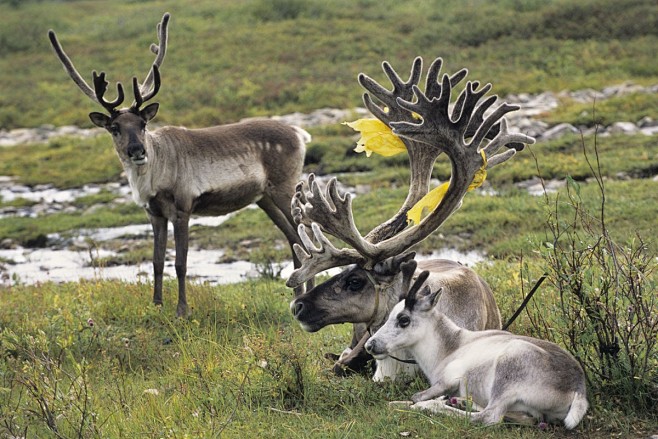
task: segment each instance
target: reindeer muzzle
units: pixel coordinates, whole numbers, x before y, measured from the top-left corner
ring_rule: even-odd
[[[145,149],[142,144],[134,144],[128,146],[127,152],[129,157],[133,164],[140,166],[147,164],[147,158]]]
[[[372,355],[376,359],[381,359],[387,357],[387,352],[384,345],[380,342],[373,338],[371,338],[366,342],[365,347],[366,351]]]

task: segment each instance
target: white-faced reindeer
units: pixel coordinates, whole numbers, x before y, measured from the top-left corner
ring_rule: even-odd
[[[496,152],[504,145],[522,149],[524,143],[535,142],[526,135],[509,133],[503,116],[519,107],[502,104],[485,118],[485,113],[497,99],[494,95],[479,103],[492,86],[486,85],[478,90],[478,83],[468,82],[457,100],[451,114],[449,110],[451,91],[467,74],[465,68],[451,76],[446,74],[439,80],[442,61],[438,57],[429,68],[424,93],[418,87],[422,69],[422,60],[418,58],[414,61],[409,80],[405,83],[387,62],[382,65],[394,89],[389,91],[364,74],[359,75],[359,82],[369,93],[364,94],[364,102],[372,114],[389,126],[403,139],[409,155],[411,174],[409,193],[400,210],[391,218],[363,237],[356,228],[352,214],[350,194],[339,195],[335,179],[331,180],[324,191],[312,175],[305,184],[298,186],[292,208],[304,246],[294,246],[303,265],[288,280],[288,286],[297,286],[325,269],[350,264],[354,265],[291,302],[291,311],[306,331],[316,331],[329,324],[349,322],[355,323],[352,343],[339,360],[334,369],[338,374],[343,367],[360,370],[370,357],[362,347],[369,335],[367,329],[374,332],[384,323],[391,308],[402,299],[414,275],[414,270],[403,270],[401,265],[415,256],[407,250],[431,234],[458,208],[477,171],[484,166],[490,168],[511,158],[517,149],[508,149],[501,153]],[[429,282],[433,291],[444,290],[438,306],[458,325],[472,330],[499,329],[501,324],[499,312],[490,288],[475,272],[452,261],[430,260],[418,262],[419,268],[431,271]],[[433,165],[441,153],[445,153],[452,163],[452,174],[448,190],[440,205],[419,224],[407,228],[407,211],[428,192]],[[412,368],[394,360],[378,361],[375,379],[393,377],[400,371],[411,372]],[[338,238],[352,247],[338,249],[325,237],[324,232]],[[307,227],[311,228],[314,239],[309,237]],[[374,96],[380,103],[375,103],[370,95]],[[396,357],[405,358],[404,352]]]
[[[546,422],[562,421],[567,429],[573,429],[587,412],[586,383],[584,372],[574,357],[556,344],[499,330],[471,331],[459,327],[436,306],[442,293],[427,286],[421,288],[429,273],[425,270],[417,279],[406,298],[394,307],[387,321],[365,344],[366,350],[378,359],[403,349],[409,351],[429,380],[431,387],[412,396],[412,408],[470,416],[472,420],[488,425],[501,422],[507,412],[522,412]],[[469,397],[482,410],[472,413],[450,406],[445,396]]]
[[[176,254],[175,267],[178,280],[178,294],[177,316],[185,316],[188,309],[185,289],[190,215],[220,215],[235,211],[255,202],[285,235],[291,246],[299,241],[290,212],[290,202],[301,173],[305,152],[305,143],[310,140],[310,135],[302,129],[270,120],[258,120],[200,129],[190,129],[168,126],[152,131],[147,130],[147,123],[155,117],[159,107],[158,102],[140,107],[156,95],[160,86],[159,69],[166,54],[169,14],[165,14],[157,28],[159,45],[152,44],[151,49],[157,56],[147,77],[141,86],[133,77],[134,102],[129,108],[117,109],[124,99],[122,84],[117,84],[118,97],[112,102],[105,101],[104,95],[108,85],[104,73],[93,72],[93,88],[80,76],[58,41],[54,31],[49,31],[50,41],[66,71],[80,89],[90,98],[104,107],[108,114],[94,112],[89,115],[93,123],[107,130],[112,136],[116,151],[126,173],[135,201],[146,209],[154,232],[153,266],[154,270],[154,304],[161,304],[168,221],[173,223]],[[293,252],[296,267],[300,265]]]

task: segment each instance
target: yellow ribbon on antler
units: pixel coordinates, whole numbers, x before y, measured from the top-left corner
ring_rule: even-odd
[[[398,136],[394,134],[388,125],[378,119],[371,118],[367,119],[360,119],[353,122],[343,122],[343,124],[361,133],[361,137],[357,142],[354,152],[365,152],[368,158],[373,152],[387,157],[395,155],[406,151],[406,146]],[[420,223],[423,212],[431,212],[436,209],[445,195],[449,186],[449,181],[433,189],[414,205],[407,213],[407,221],[416,224]],[[487,158],[482,150],[483,165],[476,173],[472,182],[466,191],[471,191],[481,186],[486,178]],[[415,113],[414,117],[419,118]]]
[[[407,219],[408,223],[419,224],[422,216],[425,211],[430,212],[434,211],[439,205],[446,193],[449,186],[449,181],[440,185],[428,193],[411,208],[407,213]],[[487,173],[487,159],[483,150],[481,154],[483,161],[483,165],[476,172],[472,181],[467,190],[467,191],[471,191],[481,186],[486,179]]]
[[[368,158],[373,152],[386,157],[392,156],[406,151],[406,146],[398,136],[394,134],[388,125],[378,119],[370,118],[368,119],[360,119],[353,122],[343,122],[343,124],[361,133],[361,135],[354,150],[356,152],[365,152]]]

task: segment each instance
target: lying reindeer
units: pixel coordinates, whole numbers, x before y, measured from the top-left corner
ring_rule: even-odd
[[[189,220],[192,215],[221,215],[236,211],[255,202],[285,235],[291,246],[299,241],[290,211],[290,202],[301,174],[305,153],[305,143],[310,142],[310,135],[305,130],[272,120],[254,120],[226,125],[196,129],[168,126],[150,132],[146,126],[157,114],[160,104],[154,103],[141,107],[158,93],[160,86],[160,67],[166,55],[169,16],[166,12],[157,27],[159,44],[152,44],[151,49],[157,56],[145,81],[141,86],[133,76],[134,101],[130,107],[118,109],[125,97],[121,83],[117,84],[117,98],[110,102],[104,98],[108,85],[104,73],[93,72],[93,88],[81,77],[59,42],[54,31],[49,30],[49,38],[57,56],[68,74],[85,95],[103,107],[108,114],[93,112],[89,114],[91,121],[111,134],[117,154],[127,176],[135,202],[146,210],[154,232],[153,266],[154,270],[154,284],[153,303],[162,304],[163,277],[169,222],[173,224],[176,255],[175,268],[178,281],[177,316],[185,316],[188,312],[186,289],[187,257],[189,242]],[[299,267],[299,262],[293,252],[294,266]],[[296,293],[303,292],[303,286],[298,286]]]
[[[352,368],[357,358],[362,358],[362,347],[369,335],[379,329],[385,322],[391,309],[401,300],[419,271],[404,262],[414,259],[415,253],[411,252],[400,256],[395,256],[376,264],[370,272],[355,265],[292,301],[291,310],[303,329],[309,332],[315,332],[330,324],[347,323],[361,324],[366,335],[352,348],[346,348],[339,358],[334,370],[338,374],[346,373],[343,364],[349,364]],[[428,282],[434,290],[444,289],[438,307],[462,327],[473,330],[500,329],[501,319],[493,294],[486,282],[471,269],[458,263],[442,259],[418,261],[419,268],[432,271]],[[393,380],[404,375],[412,377],[420,373],[418,366],[408,359],[412,357],[404,350],[382,359],[377,359],[373,381],[383,381],[386,377]]]
[[[417,279],[405,299],[393,308],[387,321],[365,344],[365,348],[376,358],[385,358],[390,352],[408,349],[430,382],[431,387],[412,396],[412,408],[470,416],[472,420],[488,425],[500,422],[508,411],[521,411],[547,422],[563,421],[566,429],[572,429],[580,422],[587,410],[585,373],[573,356],[555,344],[534,338],[516,335],[504,331],[492,330],[474,332],[459,327],[436,307],[442,291],[433,291],[427,286],[419,292],[430,272],[424,271]],[[449,406],[444,396],[455,394],[472,399],[477,406],[484,407],[481,411],[472,413]],[[415,266],[415,260],[407,263]]]
[[[364,95],[364,102],[372,114],[401,137],[409,155],[411,174],[408,195],[397,213],[362,237],[357,230],[352,214],[350,194],[340,195],[333,178],[324,191],[313,175],[297,187],[292,209],[304,247],[294,246],[302,265],[288,280],[288,286],[296,287],[325,269],[352,264],[341,273],[294,300],[289,307],[303,329],[313,332],[331,324],[350,322],[355,324],[351,344],[338,359],[333,371],[340,375],[345,370],[361,370],[372,357],[362,348],[368,336],[385,322],[390,311],[402,298],[416,273],[399,269],[402,263],[414,257],[409,249],[435,231],[458,208],[477,171],[497,165],[512,157],[516,151],[534,140],[522,134],[508,132],[503,115],[519,108],[503,103],[485,118],[484,114],[496,101],[496,95],[480,101],[492,87],[488,84],[480,88],[478,83],[468,82],[450,112],[451,91],[467,74],[466,69],[441,77],[442,60],[438,57],[428,69],[424,93],[418,87],[422,71],[422,58],[415,58],[408,81],[403,81],[388,63],[383,62],[383,68],[393,87],[391,92],[364,74],[359,74],[359,82],[369,92]],[[432,272],[428,284],[435,290],[443,288],[439,306],[457,324],[470,330],[501,329],[500,315],[490,288],[473,270],[451,261],[435,259],[418,262],[420,268]],[[448,190],[441,204],[418,225],[407,226],[407,211],[428,192],[434,163],[443,152],[451,162],[453,170]],[[394,378],[401,373],[415,373],[416,367],[389,358],[378,361],[374,379]],[[325,232],[351,245],[353,249],[337,249],[325,238]],[[393,355],[403,360],[408,356],[401,352]],[[498,154],[503,145],[514,147]],[[311,228],[315,241],[310,238],[306,228]]]

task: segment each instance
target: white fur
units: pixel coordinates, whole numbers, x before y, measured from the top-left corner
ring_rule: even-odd
[[[488,425],[499,422],[507,412],[519,411],[547,421],[563,421],[566,429],[572,429],[581,421],[588,407],[585,391],[585,378],[581,368],[572,356],[553,344],[500,331],[487,331],[475,332],[460,328],[437,310],[435,298],[420,298],[417,302],[428,301],[432,303],[419,303],[409,312],[404,301],[395,306],[383,327],[373,335],[366,345],[366,349],[381,362],[391,352],[407,348],[431,383],[431,387],[414,395],[412,408],[454,414],[467,415],[474,420]],[[473,402],[484,409],[478,412],[468,413],[447,405],[445,399],[446,394],[472,398]],[[411,323],[405,327],[400,327],[398,316],[409,316]],[[557,371],[568,377],[558,381]]]
[[[376,382],[382,382],[387,379],[396,380],[402,377],[407,377],[412,378],[420,373],[420,368],[416,365],[402,362],[387,356],[386,358],[380,359],[376,359],[376,370],[373,376],[373,380]],[[401,351],[391,352],[396,358],[408,360],[413,358],[405,349]]]

